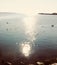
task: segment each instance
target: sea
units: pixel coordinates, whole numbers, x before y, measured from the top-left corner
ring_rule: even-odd
[[[26,63],[33,62],[31,63],[38,61],[43,61],[48,60],[57,59],[57,15],[38,15],[38,14],[34,16],[23,16],[15,14],[13,15],[6,15],[0,16],[0,59],[8,60],[9,61],[15,63],[19,63],[19,60],[21,63],[21,61],[25,63]]]

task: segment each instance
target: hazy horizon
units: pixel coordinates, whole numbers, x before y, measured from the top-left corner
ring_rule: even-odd
[[[46,0],[48,1],[44,0],[0,0],[0,12],[13,12],[26,14],[30,15],[39,13],[40,11],[40,13],[43,12],[57,12],[57,7],[56,9],[57,5],[57,0]]]

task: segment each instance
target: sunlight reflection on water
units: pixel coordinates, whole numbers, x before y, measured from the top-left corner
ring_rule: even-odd
[[[25,56],[29,56],[31,48],[29,44],[27,42],[24,44],[22,44],[22,52]]]
[[[30,56],[28,55],[32,52],[30,51],[31,49],[30,45],[33,45],[35,40],[36,40],[36,34],[37,36],[36,29],[36,24],[35,17],[26,17],[24,20],[25,32],[26,37],[27,35],[27,39],[24,43],[23,41],[21,47],[22,45],[22,53],[26,56]],[[28,41],[28,42],[27,43],[27,41]],[[28,45],[28,43],[29,43],[29,44]]]
[[[28,17],[24,19],[25,32],[26,36],[28,36],[28,40],[32,42],[36,39],[35,35],[36,37],[36,27],[35,29],[36,25],[35,17]]]

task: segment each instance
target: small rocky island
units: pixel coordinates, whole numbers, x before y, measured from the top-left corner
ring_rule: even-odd
[[[57,13],[39,13],[37,14],[46,15],[57,15]]]

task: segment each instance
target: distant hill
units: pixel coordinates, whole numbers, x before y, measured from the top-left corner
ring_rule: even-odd
[[[20,13],[8,12],[0,12],[0,16],[4,16],[15,15],[25,16],[25,15]]]
[[[57,13],[39,13],[37,14],[46,15],[57,15]]]

